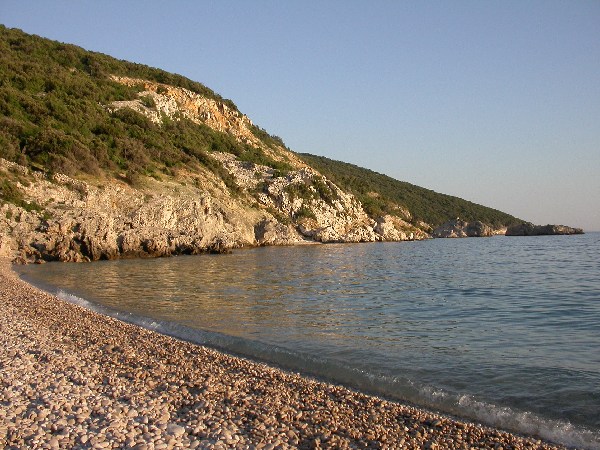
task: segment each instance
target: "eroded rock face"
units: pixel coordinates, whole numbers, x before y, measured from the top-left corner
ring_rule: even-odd
[[[374,230],[377,233],[381,236],[382,240],[389,241],[412,240],[426,239],[430,236],[422,230],[401,219],[397,216],[386,215],[378,218]]]
[[[478,221],[467,222],[467,221],[457,219],[445,223],[442,225],[434,229],[432,233],[433,237],[440,238],[452,238],[475,237],[488,237],[497,234],[490,226]]]
[[[86,261],[124,257],[148,257],[198,253],[210,251],[222,252],[238,247],[268,244],[291,244],[304,240],[293,227],[282,226],[267,212],[247,207],[231,199],[224,191],[189,188],[177,191],[178,186],[157,183],[143,190],[134,188],[112,179],[102,186],[95,186],[59,174],[48,180],[42,176],[32,177],[28,185],[16,184],[26,198],[43,207],[43,212],[32,211],[7,203],[0,206],[0,250],[4,255],[16,258],[22,262],[39,260]],[[12,170],[11,164],[0,160],[0,170]],[[275,224],[257,234],[258,224]]]
[[[233,197],[220,180],[208,173],[194,184],[181,181],[156,182],[149,179],[143,187],[135,188],[113,179],[94,185],[59,174],[53,175],[50,179],[15,164],[0,159],[0,172],[17,171],[29,180],[24,184],[16,182],[17,187],[29,201],[41,206],[41,211],[29,211],[8,202],[0,206],[0,253],[21,262],[44,261],[70,261],[74,262],[133,257],[151,257],[208,252],[227,252],[234,248],[265,245],[292,245],[308,241],[327,242],[366,242],[388,240],[425,239],[425,233],[399,218],[388,215],[375,221],[368,217],[357,200],[308,166],[279,177],[269,167],[243,164],[230,155],[218,156],[242,188],[241,196]]]
[[[530,223],[519,223],[508,227],[506,233],[507,236],[528,236],[551,235],[563,235],[584,234],[583,230],[580,228],[574,228],[562,225],[534,225]]]
[[[30,172],[27,168],[0,159],[0,172],[12,173],[18,189],[28,201],[39,206],[32,209],[8,203],[0,207],[0,254],[10,255],[21,261],[45,260],[76,261],[198,253],[207,251],[220,252],[239,247],[265,245],[288,245],[306,241],[329,242],[364,242],[388,240],[424,239],[427,234],[404,220],[410,220],[410,212],[398,207],[399,217],[387,216],[372,220],[357,199],[308,166],[289,150],[276,142],[265,143],[255,135],[256,129],[249,118],[224,102],[178,87],[136,78],[112,76],[113,81],[142,89],[138,99],[113,102],[105,106],[108,110],[133,109],[160,125],[165,117],[175,120],[186,119],[234,137],[237,141],[259,149],[272,161],[284,163],[281,170],[241,160],[231,153],[211,152],[207,155],[229,172],[235,185],[230,191],[221,178],[203,166],[160,182],[146,178],[134,188],[115,178],[87,182],[56,173],[48,180],[43,174]]]
[[[239,141],[257,146],[261,145],[260,140],[251,132],[252,122],[248,117],[231,108],[227,104],[208,98],[184,88],[177,87],[141,79],[118,76],[111,76],[114,81],[130,86],[142,85],[145,90],[139,93],[140,100],[122,101],[112,102],[108,107],[112,109],[130,108],[145,115],[155,123],[161,124],[163,115],[175,120],[179,114],[195,123],[203,123],[218,131],[233,134]],[[146,106],[141,99],[148,96],[154,103],[153,107]]]
[[[297,170],[291,171],[284,176],[277,176],[277,171],[269,167],[239,161],[233,154],[213,152],[211,155],[220,161],[235,179],[238,185],[247,192],[253,194],[261,206],[276,211],[293,222],[300,234],[309,239],[324,243],[339,242],[353,242],[396,241],[414,239],[423,239],[429,236],[423,231],[398,217],[388,215],[375,221],[366,214],[360,203],[354,196],[343,191],[325,177],[310,167],[303,167]],[[410,216],[409,211],[401,210],[401,214]]]

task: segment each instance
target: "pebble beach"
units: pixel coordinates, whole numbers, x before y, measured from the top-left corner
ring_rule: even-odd
[[[20,280],[12,270],[9,260],[0,260],[0,443],[0,449],[227,449],[346,449],[565,449],[536,439],[517,435],[365,394],[176,339],[105,316],[59,299]]]

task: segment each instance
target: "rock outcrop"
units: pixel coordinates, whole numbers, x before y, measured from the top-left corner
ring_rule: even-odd
[[[310,167],[304,167],[281,174],[272,168],[238,160],[234,155],[214,152],[212,156],[230,173],[240,190],[233,195],[219,177],[208,170],[201,170],[197,173],[184,172],[167,180],[159,181],[149,178],[134,187],[115,178],[79,180],[60,174],[49,175],[0,159],[0,174],[18,195],[18,201],[0,203],[0,256],[9,257],[19,262],[55,261],[86,261],[134,257],[151,257],[210,252],[227,252],[234,248],[267,245],[290,245],[312,242],[363,242],[491,236],[504,233],[503,229],[496,230],[479,221],[452,220],[427,233],[427,223],[414,225],[408,212],[372,218],[367,215],[359,201]],[[581,234],[583,230],[559,225],[536,226],[529,223],[519,223],[506,229],[507,236],[528,236],[548,234]]]
[[[125,257],[163,256],[179,254],[191,254],[210,251],[223,252],[232,248],[268,244],[289,244],[303,242],[303,237],[291,226],[281,226],[270,213],[233,201],[225,191],[209,186],[202,189],[173,182],[152,183],[150,178],[144,188],[135,188],[116,180],[109,180],[97,186],[57,174],[48,179],[40,173],[27,173],[27,169],[0,159],[0,175],[9,176],[12,169],[24,170],[28,177],[14,182],[16,187],[29,202],[42,207],[31,211],[7,202],[0,206],[0,241],[2,252],[23,262],[41,260],[84,261]],[[256,233],[259,228],[270,231]]]
[[[506,232],[506,236],[528,236],[551,235],[565,235],[584,234],[583,230],[580,228],[575,228],[562,225],[534,225],[530,223],[523,222],[509,226]]]
[[[431,237],[422,229],[414,226],[399,217],[390,215],[386,215],[378,218],[375,225],[374,230],[377,233],[386,241],[422,240]]]
[[[261,142],[252,132],[251,128],[253,124],[247,116],[231,108],[227,104],[208,98],[184,88],[169,85],[141,79],[111,75],[111,79],[119,83],[130,86],[143,86],[144,90],[138,93],[139,99],[126,101],[114,101],[108,107],[113,110],[124,108],[130,108],[146,116],[155,123],[159,124],[163,123],[163,116],[171,119],[186,118],[195,123],[203,123],[218,131],[231,134],[240,142],[260,146]],[[149,98],[151,102],[143,101]]]
[[[0,175],[8,180],[24,199],[22,206],[7,202],[0,205],[0,253],[21,262],[46,261],[87,261],[133,257],[150,257],[209,252],[227,252],[234,248],[267,245],[287,245],[311,242],[366,242],[388,240],[422,239],[428,236],[423,231],[395,217],[387,216],[374,221],[366,214],[357,200],[308,166],[279,177],[272,168],[242,162],[228,154],[214,154],[233,176],[242,191],[233,196],[219,178],[209,171],[192,174],[181,174],[176,178],[161,182],[148,178],[139,186],[134,187],[116,179],[96,180],[92,183],[74,179],[62,174],[46,175],[0,159]]]
[[[456,218],[458,219],[447,222],[433,230],[432,236],[438,238],[452,238],[475,237],[488,237],[497,234],[493,228],[480,221],[475,221],[469,222]]]
[[[162,124],[165,117],[174,120],[187,119],[197,124],[203,124],[217,131],[231,135],[239,142],[259,148],[271,158],[277,161],[284,161],[299,169],[307,165],[281,144],[273,148],[267,145],[254,134],[252,121],[244,114],[230,107],[227,103],[203,96],[187,89],[147,80],[113,75],[112,80],[128,86],[141,86],[144,90],[138,93],[138,99],[126,101],[115,101],[106,106],[108,110],[113,111],[125,108],[130,108],[144,115],[157,124]]]

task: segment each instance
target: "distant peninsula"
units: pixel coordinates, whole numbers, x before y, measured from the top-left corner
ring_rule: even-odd
[[[308,243],[398,241],[445,237],[508,235],[573,234],[583,231],[560,226],[538,227],[503,212],[407,183],[354,165],[317,156],[292,152],[280,137],[269,134],[240,112],[234,103],[201,84],[162,70],[129,62],[0,26],[0,174],[0,255],[17,262],[76,261],[221,252],[243,247]]]

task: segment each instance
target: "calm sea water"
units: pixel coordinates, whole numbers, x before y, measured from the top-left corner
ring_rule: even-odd
[[[51,264],[18,268],[24,278],[63,297],[107,313],[167,333],[374,393],[518,432],[537,435],[560,443],[585,448],[600,448],[600,233],[577,236],[512,237],[441,239],[419,242],[272,247],[238,251],[230,255],[208,255],[149,260],[130,260],[80,264]]]

